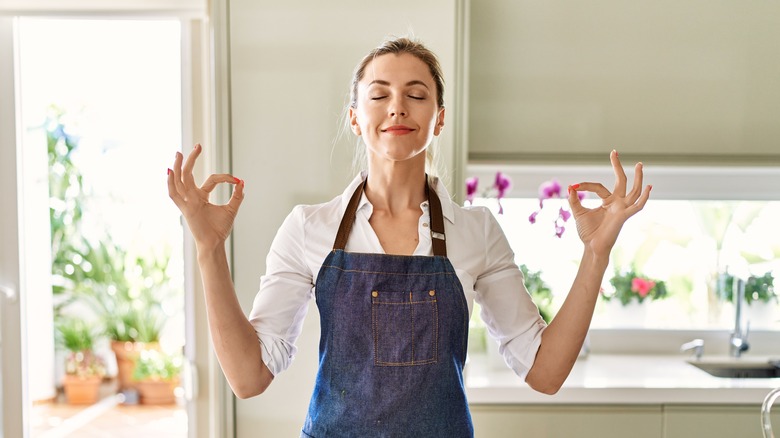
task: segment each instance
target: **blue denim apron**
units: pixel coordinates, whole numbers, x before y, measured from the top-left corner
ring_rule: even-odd
[[[462,372],[466,356],[468,331],[468,310],[462,287],[451,264],[447,258],[441,204],[435,192],[426,186],[430,207],[430,220],[434,257],[379,254],[349,253],[344,251],[365,184],[360,185],[352,197],[342,220],[333,249],[322,264],[315,287],[316,301],[321,317],[320,363],[314,390],[301,437],[473,437],[473,429],[465,394]]]

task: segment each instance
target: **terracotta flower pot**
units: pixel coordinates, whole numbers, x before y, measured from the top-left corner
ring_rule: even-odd
[[[136,381],[135,384],[140,396],[140,403],[150,405],[159,405],[172,404],[176,402],[174,390],[177,385],[176,381],[148,380],[144,380],[142,381]]]
[[[111,347],[116,356],[119,387],[119,391],[131,388],[135,388],[136,383],[133,379],[133,375],[136,361],[139,356],[141,351],[147,349],[152,349],[159,350],[159,343],[153,343],[129,342],[115,341],[111,341]]]
[[[65,394],[69,404],[92,404],[98,401],[100,386],[103,378],[99,376],[81,377],[73,375],[65,375],[63,383]]]

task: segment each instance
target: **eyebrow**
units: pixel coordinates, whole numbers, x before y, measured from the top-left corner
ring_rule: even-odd
[[[372,81],[367,85],[370,86],[376,84],[387,86],[391,86],[390,82],[384,80],[378,79]],[[417,80],[413,80],[406,83],[405,86],[420,85],[424,86],[427,90],[428,86],[423,81]]]

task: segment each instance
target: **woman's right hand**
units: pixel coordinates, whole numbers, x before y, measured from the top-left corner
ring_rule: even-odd
[[[200,188],[194,183],[193,170],[195,163],[202,150],[202,146],[197,143],[182,167],[184,156],[177,151],[173,168],[168,170],[168,188],[170,197],[183,214],[198,247],[198,251],[208,251],[223,245],[231,231],[239,208],[244,196],[244,181],[227,174],[211,174]],[[220,183],[236,184],[228,204],[216,205],[209,202],[209,193]]]

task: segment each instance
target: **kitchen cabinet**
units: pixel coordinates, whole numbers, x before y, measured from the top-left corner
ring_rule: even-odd
[[[471,409],[477,438],[483,437],[524,436],[544,438],[570,437],[591,438],[630,437],[645,438],[682,438],[701,437],[716,438],[761,437],[760,405],[671,405],[473,405]],[[775,411],[772,416],[776,433],[780,428],[780,412]]]
[[[780,2],[737,2],[722,0],[704,2],[630,2],[607,0],[594,3],[569,0],[507,2],[500,0],[471,1],[469,20],[468,95],[468,154],[470,162],[497,161],[573,163],[601,162],[610,150],[617,147],[623,157],[677,164],[779,164],[780,160],[780,57]]]
[[[511,437],[531,437],[544,438],[548,437],[613,438],[658,438],[662,436],[662,422],[663,415],[661,406],[575,405],[534,406],[512,405],[496,406],[478,405],[471,408],[472,417],[474,422],[476,438]]]
[[[760,406],[733,406],[669,405],[664,407],[664,438],[716,437],[762,437],[760,418]],[[775,434],[780,433],[780,413],[776,409],[772,416]]]

